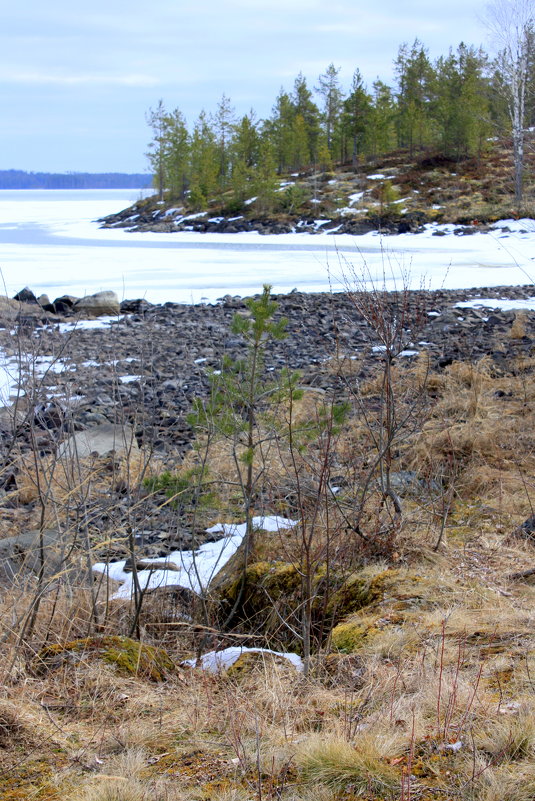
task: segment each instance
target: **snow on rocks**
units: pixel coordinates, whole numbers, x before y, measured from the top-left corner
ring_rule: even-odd
[[[485,308],[498,309],[502,311],[521,310],[535,310],[535,297],[518,299],[496,298],[473,298],[467,301],[463,301],[455,303],[455,308]]]
[[[137,574],[141,590],[154,590],[162,587],[177,586],[186,588],[200,595],[205,591],[211,581],[237,551],[245,535],[247,524],[229,524],[219,523],[207,529],[207,533],[222,533],[222,538],[215,542],[207,542],[196,550],[171,552],[168,556],[154,559],[150,570],[139,570]],[[134,593],[133,574],[125,571],[126,559],[117,562],[107,563],[98,563],[93,566],[95,572],[107,574],[110,579],[121,582],[121,586],[111,597],[115,599],[131,600]],[[290,528],[296,525],[297,521],[275,516],[253,517],[253,526],[257,529],[272,532]],[[174,567],[171,571],[167,563],[172,563]],[[161,569],[154,569],[155,564],[161,565]],[[176,570],[176,566],[180,566],[180,570]]]
[[[291,652],[277,652],[269,649],[252,647],[229,647],[220,651],[212,651],[205,654],[198,660],[194,658],[186,660],[181,665],[192,667],[199,667],[204,670],[211,673],[218,673],[229,669],[244,653],[251,653],[268,654],[274,656],[283,658],[290,662],[299,672],[303,672],[303,663],[300,656]]]

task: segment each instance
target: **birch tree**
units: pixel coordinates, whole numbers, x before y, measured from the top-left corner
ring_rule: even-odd
[[[500,90],[506,98],[512,131],[513,148],[515,200],[518,206],[522,202],[523,190],[524,155],[524,140],[526,109],[526,94],[529,78],[530,52],[535,24],[535,12],[532,0],[493,0],[487,7],[484,21],[489,31],[494,46],[498,52],[497,62],[500,76]]]

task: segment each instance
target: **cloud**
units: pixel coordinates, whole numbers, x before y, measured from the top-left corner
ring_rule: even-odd
[[[66,87],[73,86],[117,86],[140,87],[150,87],[159,85],[160,81],[152,76],[136,74],[113,75],[84,73],[71,75],[67,75],[33,72],[0,73],[0,83],[9,84],[40,85],[62,86]]]

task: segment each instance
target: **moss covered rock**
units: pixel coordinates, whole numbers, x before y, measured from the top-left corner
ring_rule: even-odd
[[[302,576],[297,566],[291,563],[279,561],[256,561],[248,566],[244,572],[239,566],[214,588],[212,596],[218,604],[220,616],[223,620],[238,602],[235,612],[235,621],[247,622],[248,630],[275,635],[275,644],[298,651],[300,645],[291,634],[289,629],[281,625],[281,621],[291,621],[296,624],[295,610],[302,605]],[[316,572],[313,578],[313,614],[316,620],[320,616],[326,587],[325,583],[326,571],[322,565]]]
[[[380,571],[371,571],[365,568],[352,574],[343,580],[342,584],[332,593],[326,610],[333,620],[338,620],[371,604],[382,599],[386,585],[394,583],[398,575],[398,570],[387,569]]]
[[[381,631],[375,624],[375,620],[371,618],[355,615],[334,627],[331,634],[331,640],[332,646],[335,650],[345,654],[351,654],[357,652],[375,636]]]
[[[272,673],[287,675],[294,678],[296,674],[296,668],[290,661],[283,656],[263,651],[264,652],[244,652],[233,664],[227,671],[227,676],[236,680],[240,680],[258,672],[266,673],[268,671]]]
[[[176,669],[166,650],[145,644],[124,636],[103,636],[101,637],[89,637],[47,646],[41,649],[32,661],[33,670],[38,675],[52,669],[56,669],[68,664],[78,664],[94,659],[98,659],[115,667],[118,673],[125,675],[133,675],[153,681],[162,681]]]

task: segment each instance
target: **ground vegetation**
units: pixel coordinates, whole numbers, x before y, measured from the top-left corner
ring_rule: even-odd
[[[193,403],[188,445],[172,452],[173,422],[165,454],[153,418],[158,406],[118,394],[112,408],[123,438],[103,455],[60,447],[74,436],[83,418],[89,428],[103,421],[37,405],[48,382],[31,370],[3,440],[2,542],[30,530],[13,551],[2,551],[0,753],[2,796],[7,799],[247,799],[429,799],[437,797],[521,801],[533,796],[533,553],[533,318],[529,313],[476,315],[453,306],[437,311],[439,296],[427,292],[367,293],[350,272],[343,305],[324,297],[320,313],[333,325],[332,352],[310,371],[295,372],[289,347],[297,317],[281,318],[300,297],[273,298],[269,291],[223,310],[237,358],[214,353],[201,405]],[[209,546],[211,524],[249,521],[245,543],[198,593],[177,587],[145,590],[142,574],[155,569],[153,553],[140,537],[154,516],[161,515],[160,533],[189,532],[188,549]],[[113,562],[128,556],[133,597],[114,597],[118,584],[89,569],[95,561]],[[230,646],[246,651],[226,670],[213,673],[194,666],[202,656]],[[21,326],[21,349],[53,335],[27,326]],[[453,332],[448,351],[432,350],[429,325],[436,337]],[[265,530],[268,514],[298,521],[295,526]],[[368,333],[355,349],[343,336],[352,326]],[[283,656],[290,651],[304,657],[302,672]],[[471,326],[481,328],[481,339],[466,335]],[[106,341],[122,342],[121,326]],[[180,562],[167,568],[180,576]]]

